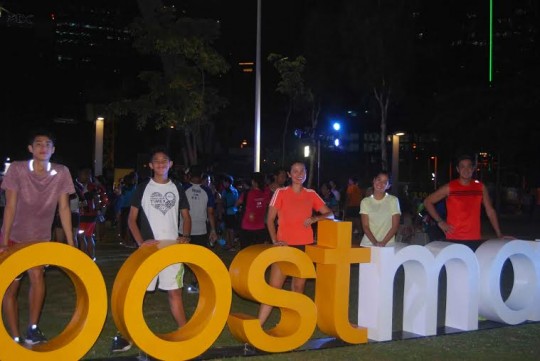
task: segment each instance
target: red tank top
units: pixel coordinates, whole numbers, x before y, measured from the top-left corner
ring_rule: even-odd
[[[466,240],[470,241],[477,240],[481,240],[481,226],[480,221],[481,211],[481,207],[483,196],[483,184],[477,180],[473,180],[467,185],[463,185],[458,180],[454,180],[449,183],[449,195],[446,200],[447,214],[447,223],[454,228],[453,232],[447,234],[447,239],[452,240]]]

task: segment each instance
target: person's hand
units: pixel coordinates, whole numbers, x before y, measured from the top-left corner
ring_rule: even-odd
[[[304,221],[304,226],[306,227],[308,227],[312,224],[317,222],[318,220],[317,216],[314,216],[310,217]]]
[[[185,244],[190,243],[190,237],[186,236],[179,236],[177,239],[178,243],[181,244]]]
[[[140,247],[145,247],[155,245],[159,243],[159,241],[157,240],[148,240],[144,241],[141,245],[140,243]]]
[[[272,241],[273,245],[276,246],[287,246],[288,244],[286,242],[282,241]]]
[[[447,223],[443,220],[437,223],[437,224],[442,231],[446,234],[447,233],[452,233],[454,229],[455,228],[451,225]]]
[[[218,238],[217,234],[215,230],[211,230],[213,231],[210,231],[209,237],[209,241],[212,243],[216,242]]]

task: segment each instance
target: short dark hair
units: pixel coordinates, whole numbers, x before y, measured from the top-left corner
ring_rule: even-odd
[[[223,176],[223,181],[227,181],[228,183],[233,184],[234,180],[234,179],[231,175],[225,174]]]
[[[265,178],[263,174],[259,172],[254,172],[251,177],[252,180],[256,182],[259,188],[263,188],[265,183]]]
[[[54,135],[51,131],[41,128],[35,128],[30,131],[28,137],[28,145],[32,145],[35,140],[38,136],[45,136],[49,138],[53,143],[54,144],[56,143],[56,139]]]
[[[294,161],[290,164],[289,169],[289,170],[292,169],[293,165],[298,164],[299,164],[303,165],[307,173],[307,166],[305,162],[303,161],[297,160],[295,161]]]
[[[391,182],[391,176],[389,172],[385,170],[381,169],[377,171],[373,174],[373,179],[377,178],[380,175],[386,175],[388,177],[390,184]]]
[[[150,150],[150,154],[149,161],[151,162],[154,156],[158,153],[162,153],[166,155],[169,159],[170,161],[171,157],[169,151],[166,147],[162,146],[155,146]]]
[[[457,159],[456,166],[458,166],[461,161],[466,160],[470,160],[473,165],[475,164],[475,160],[471,156],[467,154],[462,154],[464,155],[460,155]]]
[[[189,174],[190,174],[194,177],[201,177],[203,173],[203,167],[199,165],[192,165],[189,169]]]

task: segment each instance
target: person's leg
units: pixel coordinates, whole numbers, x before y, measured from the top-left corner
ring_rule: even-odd
[[[44,300],[45,296],[45,288],[44,271],[44,267],[38,266],[28,270],[28,274],[30,283],[29,294],[29,317],[28,321],[29,326],[36,325],[38,324]]]
[[[269,285],[275,288],[282,289],[286,276],[281,271],[277,264],[272,264],[271,268],[270,275]],[[259,321],[262,326],[265,323],[269,316],[272,310],[273,306],[265,304],[261,304],[259,309],[258,316]]]
[[[300,293],[304,293],[306,279],[293,277],[292,280],[291,286],[291,290],[294,292]]]
[[[55,227],[54,230],[54,240],[57,242],[61,243],[65,243],[66,241],[65,232],[64,234],[63,228],[59,227]]]
[[[18,307],[18,303],[17,299],[18,291],[20,284],[20,279],[18,279],[13,281],[7,289],[4,295],[2,302],[2,307],[5,319],[10,333],[12,337],[20,337],[19,326]]]
[[[182,288],[177,289],[168,291],[168,297],[170,308],[172,315],[176,322],[179,328],[185,325],[187,321],[186,322],[186,317],[183,303],[182,294]]]

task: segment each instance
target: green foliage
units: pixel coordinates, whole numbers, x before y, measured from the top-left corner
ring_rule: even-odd
[[[136,98],[128,99],[112,104],[111,109],[118,115],[133,114],[140,129],[150,122],[156,129],[171,127],[184,129],[191,128],[197,132],[198,128],[227,104],[226,100],[218,95],[217,90],[209,85],[207,76],[219,76],[228,71],[229,67],[225,60],[212,46],[213,42],[219,38],[219,23],[213,20],[183,18],[168,9],[157,13],[155,22],[138,19],[131,25],[131,30],[134,35],[134,45],[141,53],[157,56],[162,60],[163,69],[140,72],[139,79],[147,85],[147,92]]]

